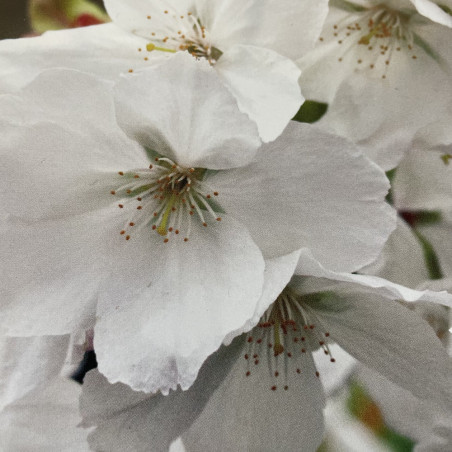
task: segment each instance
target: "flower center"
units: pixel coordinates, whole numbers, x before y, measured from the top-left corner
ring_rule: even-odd
[[[410,55],[413,60],[417,59],[414,49],[416,37],[409,25],[411,15],[405,12],[394,10],[383,3],[371,6],[356,5],[356,11],[346,16],[340,21],[333,25],[331,40],[335,40],[343,47],[338,58],[338,62],[349,61],[347,55],[352,59],[352,64],[356,64],[357,69],[373,70],[380,74],[383,79],[387,78],[388,67],[397,57],[400,52]],[[322,36],[321,41],[326,40]]]
[[[126,224],[120,232],[128,241],[131,237],[131,231],[148,226],[164,238],[164,243],[168,243],[170,234],[178,235],[182,232],[183,241],[188,242],[192,227],[192,219],[197,218],[204,227],[208,227],[208,220],[221,221],[220,212],[223,212],[221,208],[214,200],[220,193],[211,190],[203,180],[206,169],[185,168],[164,157],[155,157],[155,164],[151,164],[149,168],[126,172],[121,171],[117,173],[124,178],[124,183],[109,193],[120,198],[118,208],[131,210],[131,214]]]
[[[161,32],[155,31],[151,32],[152,40],[157,42],[162,46],[157,46],[153,43],[149,43],[146,48],[149,52],[155,50],[169,52],[186,51],[196,58],[205,58],[213,66],[223,54],[220,50],[212,45],[208,32],[199,19],[191,11],[185,14],[181,14],[164,10],[162,14],[169,17],[171,26],[168,28],[172,31],[166,35]],[[152,22],[152,17],[147,15],[147,19]]]
[[[269,388],[275,392],[278,388],[278,381],[280,376],[284,380],[283,389],[288,390],[287,380],[292,375],[302,375],[304,365],[303,360],[307,355],[319,348],[323,349],[325,355],[330,356],[330,362],[335,362],[327,342],[330,334],[324,330],[316,314],[304,303],[301,296],[288,286],[279,296],[275,302],[266,312],[261,319],[260,323],[248,334],[247,342],[248,346],[244,357],[247,364],[246,376],[251,376],[255,367],[260,365],[262,361],[266,362],[275,379],[275,384]],[[316,371],[316,375],[318,378],[320,373]]]

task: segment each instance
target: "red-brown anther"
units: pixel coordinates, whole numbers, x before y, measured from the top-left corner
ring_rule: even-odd
[[[272,386],[271,389],[272,391],[276,391],[277,387],[278,386]]]
[[[315,328],[315,325],[310,325],[309,327],[311,330]]]
[[[222,220],[221,217],[217,217],[216,220],[217,222],[218,220],[218,222]]]
[[[254,362],[255,365],[259,364],[259,360],[257,358]]]
[[[188,242],[189,239],[188,238],[184,238],[184,242]]]
[[[122,204],[118,204],[118,207],[122,209],[124,206]]]
[[[126,240],[130,240],[130,235],[127,235],[126,238]]]
[[[302,348],[301,351],[302,353],[306,353],[306,349]]]
[[[277,371],[276,370],[274,374],[276,378],[277,377],[279,376],[279,372]]]
[[[137,173],[136,175],[135,173],[134,178],[140,178],[140,177]]]
[[[244,357],[247,361],[249,359],[249,355],[247,354],[245,354]]]
[[[329,337],[330,335],[330,333],[329,332],[325,332],[325,337]]]
[[[203,225],[205,227],[207,227],[207,223],[204,222]]]
[[[129,226],[133,227],[135,224],[136,223],[131,222],[130,221]]]
[[[318,376],[319,378],[320,374],[317,370],[315,374],[317,378]]]
[[[122,176],[125,174],[121,171],[119,171],[118,174]]]
[[[288,391],[286,390],[288,390],[288,386],[286,384],[284,387],[284,390]]]
[[[258,356],[259,355],[255,354],[253,356],[254,359],[258,358]]]
[[[296,371],[299,375],[301,373],[301,369],[297,368]]]
[[[319,341],[319,345],[322,346],[326,343],[323,341]]]
[[[303,342],[307,339],[305,337],[301,337],[301,341]]]
[[[142,206],[137,206],[137,210],[141,210],[142,208]]]
[[[166,237],[163,241],[164,243],[168,243],[169,239],[167,238]]]
[[[206,197],[207,199],[211,199],[211,195],[209,193]]]
[[[219,193],[215,191],[213,194],[215,195],[213,196],[218,196],[219,194]]]
[[[336,361],[333,357],[332,359],[331,357],[330,362],[335,363]]]
[[[288,352],[287,355],[290,359],[292,356],[291,352]]]
[[[175,232],[175,234],[179,234],[180,231],[176,229]]]
[[[170,226],[168,229],[169,232],[172,232],[173,230],[172,226],[171,228]]]
[[[246,374],[247,377],[250,376],[251,372],[249,371],[247,371]]]
[[[262,342],[262,339],[258,339],[256,342],[259,344],[263,343]]]
[[[120,233],[122,235],[124,235],[126,231],[125,230],[121,230]]]
[[[253,342],[253,338],[251,337],[252,336],[248,337],[248,343],[249,343]]]
[[[157,228],[157,226],[156,225],[152,225],[152,230],[156,230]]]
[[[111,190],[110,194],[111,193],[113,195],[117,194],[116,193],[115,190]]]

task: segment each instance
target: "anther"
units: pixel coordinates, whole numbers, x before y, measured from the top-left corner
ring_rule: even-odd
[[[126,238],[126,240],[130,240],[130,235],[127,235]]]

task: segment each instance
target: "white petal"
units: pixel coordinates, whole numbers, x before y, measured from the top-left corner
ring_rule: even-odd
[[[325,355],[322,349],[315,351],[313,354],[315,365],[320,375],[320,379],[322,383],[325,392],[328,397],[344,387],[356,366],[357,360],[336,344],[333,343],[328,345],[330,356],[334,357],[335,361],[334,365],[331,364],[330,360],[325,359]]]
[[[271,304],[274,303],[278,296],[289,282],[292,277],[300,255],[300,251],[296,251],[291,254],[271,259],[265,260],[264,284],[262,294],[256,305],[256,308],[252,318],[251,318],[239,329],[228,334],[223,342],[227,346],[235,337],[244,332],[247,332],[251,329],[256,326],[262,316]]]
[[[321,290],[333,290],[346,287],[361,287],[362,292],[380,296],[390,300],[402,300],[408,302],[426,301],[452,307],[452,294],[445,292],[437,292],[430,290],[415,290],[376,276],[354,274],[341,272],[334,272],[327,269],[314,259],[309,250],[303,250],[295,272],[296,275],[309,276],[315,277],[307,280],[296,276],[290,283],[300,288],[304,293],[312,293]],[[326,280],[330,280],[327,284]]]
[[[396,302],[389,302],[379,295],[366,294],[359,290],[348,289],[341,294],[334,294],[317,304],[312,301],[306,301],[315,312],[323,328],[330,333],[332,339],[353,356],[368,366],[384,375],[392,381],[409,390],[419,398],[432,400],[448,409],[452,407],[452,384],[450,377],[452,370],[452,360],[448,357],[447,352],[431,328],[420,316]]]
[[[217,390],[212,395],[202,412],[193,424],[182,437],[187,452],[203,450],[209,451],[218,450],[227,452],[244,451],[286,451],[299,450],[301,444],[304,452],[315,452],[319,446],[323,435],[323,421],[322,410],[324,406],[323,390],[310,354],[304,354],[292,359],[301,361],[290,362],[286,373],[280,367],[280,376],[274,376],[275,369],[270,366],[264,353],[258,365],[251,364],[251,374],[246,377],[247,361],[240,356]],[[302,373],[295,372],[297,365]],[[221,374],[220,366],[215,374]]]
[[[436,4],[429,0],[410,0],[414,5],[419,13],[434,21],[446,26],[452,27],[452,19],[451,15],[446,12]],[[447,4],[448,0],[445,0],[444,3],[441,0],[441,4]],[[449,8],[452,6],[449,0]]]
[[[117,187],[119,177],[117,171],[140,166],[148,167],[148,162],[144,150],[136,143],[128,139],[116,123],[110,86],[90,76],[76,71],[56,70],[44,72],[19,94],[0,96],[0,105],[2,142],[0,146],[1,203],[6,212],[29,219],[68,216],[102,207],[112,202],[110,190]]]
[[[7,451],[59,452],[63,451],[80,452],[88,452],[87,432],[77,426],[80,421],[80,416],[78,410],[78,399],[81,389],[80,385],[72,381],[57,378],[53,383],[43,390],[34,391],[20,401],[8,407],[0,413],[0,432],[2,448]]]
[[[92,326],[96,299],[101,281],[105,280],[107,274],[105,270],[107,250],[110,244],[107,238],[112,235],[117,236],[122,224],[117,226],[117,218],[102,211],[87,215],[73,217],[68,220],[46,221],[30,224],[12,220],[8,223],[9,229],[3,235],[1,254],[3,258],[1,262],[2,284],[0,288],[1,296],[2,325],[10,335],[27,336],[47,334],[64,334],[78,331]]]
[[[45,69],[59,67],[71,68],[89,72],[100,76],[108,80],[117,80],[121,74],[128,73],[129,69],[138,69],[149,65],[137,48],[145,48],[147,41],[125,32],[113,24],[78,28],[69,30],[55,31],[48,32],[39,37],[4,40],[0,42],[0,92],[11,92],[27,84],[41,72]]]
[[[237,44],[251,45],[268,48],[293,59],[300,58],[305,53],[312,48],[320,33],[328,9],[326,0],[286,0],[276,3],[269,0],[223,0],[219,1],[203,0],[195,0],[199,16],[211,35],[213,44],[221,50]]]
[[[397,229],[392,233],[385,245],[382,252],[376,261],[370,265],[360,270],[360,273],[377,276],[408,287],[415,288],[422,283],[429,279],[429,275],[425,261],[424,252],[420,242],[411,229],[401,218],[397,218]]]
[[[238,109],[235,99],[223,85],[213,69],[204,61],[197,61],[187,53],[180,52],[169,59],[120,82],[115,89],[115,95],[118,121],[127,134],[145,146],[175,160],[178,164],[188,167],[199,167],[215,169],[221,169],[240,166],[250,162],[260,144],[255,125]]]
[[[304,100],[300,92],[298,81],[301,72],[292,61],[270,50],[252,46],[236,45],[224,53],[215,66],[215,68],[237,100],[240,110],[247,114],[253,121],[257,123],[260,136],[265,142],[272,141],[278,137],[291,119],[296,113]]]
[[[394,201],[396,208],[404,210],[452,210],[452,172],[450,166],[445,164],[440,156],[452,153],[452,136],[438,140],[435,147],[421,139],[416,141],[412,150],[407,154],[398,167],[393,182]],[[443,122],[429,125],[428,130],[434,128],[439,139],[440,129],[449,132],[449,126]]]
[[[109,281],[104,293],[100,295],[94,343],[100,370],[112,382],[123,381],[134,389],[149,392],[161,389],[164,393],[180,384],[185,390],[193,383],[200,367],[206,358],[218,348],[227,334],[242,327],[248,319],[252,318],[263,288],[264,261],[260,252],[242,225],[224,217],[222,222],[211,228],[195,230],[187,243],[173,239],[168,243],[149,241],[149,231],[144,230],[141,237],[137,234],[121,248],[116,249],[121,255],[113,263],[116,280]]]
[[[416,132],[433,118],[439,118],[441,113],[450,102],[448,89],[438,91],[438,86],[450,86],[450,79],[438,69],[433,75],[427,69],[431,68],[432,62],[428,61],[419,71],[407,71],[410,76],[404,77],[400,74],[400,82],[396,86],[392,86],[384,80],[370,80],[364,75],[356,75],[342,84],[338,89],[335,99],[329,106],[327,114],[320,120],[319,126],[331,129],[339,135],[347,138],[360,145],[368,157],[386,170],[393,168],[397,165],[409,149]],[[412,77],[414,72],[417,77]]]
[[[232,365],[239,359],[243,346],[243,341],[235,341],[230,347],[223,347],[209,358],[203,366],[193,386],[187,391],[178,390],[167,396],[147,394],[133,391],[130,387],[121,383],[111,384],[96,370],[89,372],[85,377],[80,404],[84,426],[97,426],[89,438],[90,445],[97,450],[107,450],[113,452],[122,452],[126,450],[133,450],[137,452],[166,452],[170,444],[188,428],[202,411],[212,394],[222,382]]]
[[[123,29],[127,31],[147,38],[151,38],[151,33],[155,33],[159,36],[172,36],[176,34],[179,29],[179,23],[176,19],[181,15],[185,15],[189,12],[193,12],[193,0],[165,0],[165,2],[154,2],[147,0],[131,0],[126,2],[119,0],[105,0],[105,6],[109,15],[114,22]],[[168,10],[168,13],[163,12]]]
[[[2,337],[0,344],[0,410],[22,398],[28,393],[36,389],[45,387],[49,381],[59,375],[63,367],[68,350],[69,342],[69,336],[49,336],[22,338]]]
[[[354,271],[375,259],[395,225],[395,212],[383,201],[388,188],[388,183],[382,171],[360,154],[349,142],[325,133],[310,125],[291,122],[281,137],[274,142],[262,147],[254,163],[246,167],[226,173],[220,172],[211,177],[211,185],[219,191],[218,201],[228,213],[241,220],[248,228],[266,257],[283,255],[302,247],[310,248],[314,256],[328,268],[346,271]],[[231,178],[235,180],[234,186],[230,182]]]

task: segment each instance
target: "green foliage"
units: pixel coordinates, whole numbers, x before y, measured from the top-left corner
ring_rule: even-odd
[[[308,123],[313,123],[319,120],[326,112],[328,108],[328,104],[314,101],[310,100],[306,100],[300,108],[296,115],[292,118],[294,121]]]

